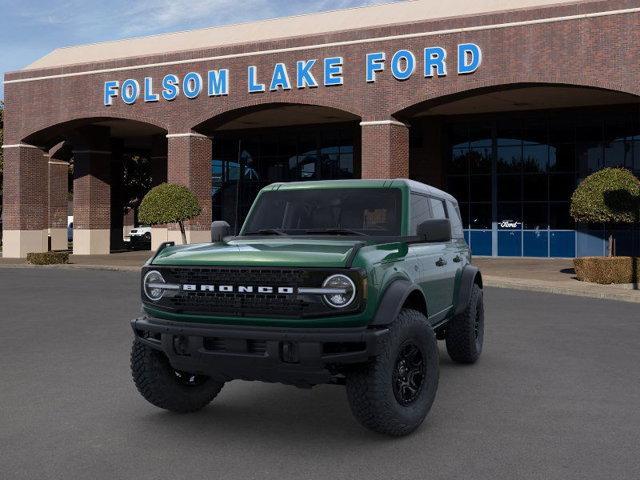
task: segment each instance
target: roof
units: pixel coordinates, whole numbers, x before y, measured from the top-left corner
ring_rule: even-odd
[[[470,16],[493,12],[522,9],[553,5],[583,3],[577,0],[409,0],[400,2],[287,17],[173,33],[61,48],[55,50],[29,65],[24,70],[58,67],[68,65],[109,61],[116,59],[167,54],[198,49],[218,47],[330,33],[349,30],[464,16]]]
[[[452,201],[453,203],[457,204],[456,199],[449,194],[432,186],[413,180],[400,178],[394,179],[353,179],[331,180],[309,181],[301,181],[285,183],[273,183],[264,188],[265,191],[281,191],[322,189],[345,188],[398,188],[402,185],[413,191]]]

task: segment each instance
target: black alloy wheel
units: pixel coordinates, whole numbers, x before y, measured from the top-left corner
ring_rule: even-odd
[[[397,357],[393,374],[393,391],[396,399],[400,405],[407,406],[413,403],[419,396],[423,382],[425,378],[425,363],[424,356],[420,348],[413,341],[409,340],[402,345]]]

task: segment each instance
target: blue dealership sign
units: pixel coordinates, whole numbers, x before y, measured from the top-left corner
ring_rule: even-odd
[[[195,99],[203,95],[210,97],[229,96],[232,74],[228,68],[209,70],[205,72],[190,71],[181,78],[172,72],[160,78],[146,77],[142,79],[128,78],[121,81],[115,79],[104,82],[103,99],[105,106],[111,106],[118,98],[125,104],[132,105],[138,102],[149,103],[163,101],[172,101],[182,95],[188,99]],[[344,71],[349,67],[342,56],[333,56],[320,59],[303,59],[295,62],[295,68],[290,71],[285,63],[277,62],[267,71],[262,71],[255,65],[248,66],[241,79],[233,85],[243,85],[248,93],[254,94],[312,88],[340,86],[344,84]],[[437,46],[423,48],[419,55],[408,49],[397,50],[388,60],[386,52],[374,52],[364,55],[365,73],[364,83],[375,83],[385,72],[398,81],[405,81],[415,76],[418,69],[422,78],[444,77],[448,75],[448,53],[445,48]],[[457,75],[465,75],[475,73],[482,64],[482,51],[476,43],[462,43],[457,46],[455,64]]]

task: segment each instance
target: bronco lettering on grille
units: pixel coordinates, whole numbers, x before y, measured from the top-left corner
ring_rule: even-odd
[[[223,293],[253,293],[255,292],[263,294],[284,294],[289,295],[295,292],[293,287],[251,286],[241,285],[237,286],[229,285],[207,285],[203,284],[199,285],[195,284],[181,284],[181,290],[186,291],[214,292]]]

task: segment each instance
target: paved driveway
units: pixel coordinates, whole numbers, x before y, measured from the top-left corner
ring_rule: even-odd
[[[383,479],[605,479],[640,478],[640,463],[637,457],[640,439],[640,308],[636,304],[498,289],[486,290],[487,329],[485,351],[477,366],[455,366],[441,350],[441,380],[434,408],[422,428],[408,438],[390,439],[365,431],[351,417],[343,388],[329,385],[303,391],[287,386],[240,382],[229,383],[212,405],[196,415],[180,416],[155,409],[138,395],[130,379],[128,358],[131,336],[127,320],[139,311],[136,273],[107,271],[12,269],[0,268],[0,479],[269,479],[346,478]]]

